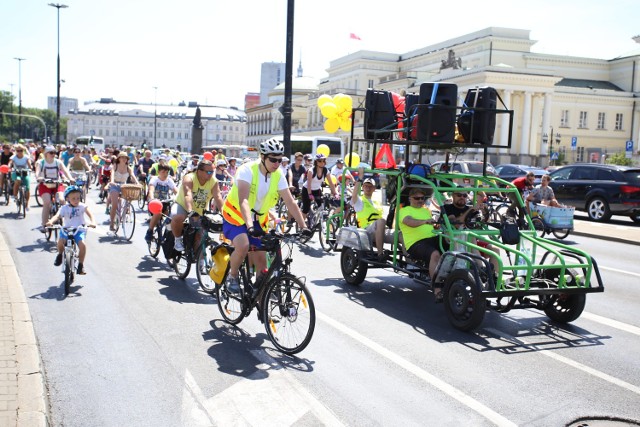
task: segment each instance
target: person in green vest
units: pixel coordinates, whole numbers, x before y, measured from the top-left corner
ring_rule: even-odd
[[[434,230],[434,225],[436,222],[433,218],[430,210],[425,206],[426,196],[426,189],[419,187],[412,187],[409,192],[409,205],[401,208],[399,212],[399,226],[402,233],[405,248],[411,257],[417,261],[423,262],[428,268],[433,283],[435,278],[434,275],[436,267],[441,257],[439,239]],[[434,288],[434,294],[436,302],[442,302],[442,288]]]

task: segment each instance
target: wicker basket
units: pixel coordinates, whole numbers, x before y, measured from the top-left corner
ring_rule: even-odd
[[[138,199],[143,188],[139,185],[133,184],[124,184],[120,186],[121,192],[121,197],[129,201],[133,201]]]

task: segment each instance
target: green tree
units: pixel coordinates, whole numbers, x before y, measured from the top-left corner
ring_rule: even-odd
[[[634,164],[633,163],[632,159],[626,157],[625,153],[623,152],[617,152],[617,153],[610,155],[607,156],[606,161],[607,164],[611,164],[627,166],[631,166]]]
[[[17,123],[16,118],[11,116],[2,114],[0,118],[0,139],[8,141],[14,140]],[[13,113],[17,112],[17,109],[14,110],[13,103],[14,97],[7,91],[0,91],[0,111],[3,112]]]
[[[44,138],[45,132],[42,123],[38,120],[24,116],[21,121],[22,125],[21,137],[27,139],[32,139],[36,141],[40,141]],[[54,138],[56,125],[56,112],[46,109],[30,108],[23,106],[22,113],[26,115],[30,115],[39,117],[45,122],[47,130],[47,136]],[[0,139],[11,141],[16,141],[18,138],[18,117],[9,115],[0,114]],[[14,104],[15,99],[8,91],[0,91],[0,112],[4,112],[18,114],[18,109]],[[61,117],[60,122],[60,131],[61,139],[65,140],[66,136],[67,122],[66,118]]]

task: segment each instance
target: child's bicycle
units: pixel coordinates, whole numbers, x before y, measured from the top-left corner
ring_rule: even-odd
[[[28,205],[28,199],[26,196],[27,190],[26,182],[25,178],[29,175],[29,169],[25,168],[15,168],[16,176],[16,180],[20,182],[16,199],[16,203],[18,216],[22,215],[22,219],[26,218],[26,213]]]
[[[239,273],[242,291],[238,294],[228,291],[225,280],[228,273],[228,268],[216,290],[219,309],[222,316],[228,323],[235,325],[241,322],[243,318],[249,315],[255,306],[258,310],[258,317],[265,325],[267,334],[276,348],[287,354],[294,354],[300,352],[310,343],[315,327],[315,308],[312,297],[304,283],[304,278],[298,278],[289,271],[292,260],[293,241],[299,235],[286,235],[272,230],[262,238],[263,249],[273,256],[269,269],[254,280],[246,257],[242,264]],[[286,256],[282,257],[283,248],[286,248]],[[233,247],[227,246],[228,251],[232,253]]]
[[[69,295],[71,285],[74,281],[77,267],[78,267],[79,257],[79,250],[73,236],[80,230],[86,230],[86,226],[72,227],[66,227],[59,225],[52,225],[46,229],[55,230],[57,235],[58,230],[63,229],[69,237],[66,241],[65,250],[64,248],[63,256],[62,271],[64,275],[64,293],[65,297]]]
[[[162,247],[164,240],[164,236],[166,227],[171,223],[171,219],[166,213],[170,212],[171,206],[173,199],[168,199],[160,201],[163,205],[163,211],[162,216],[160,220],[156,225],[153,231],[151,239],[148,243],[148,250],[151,257],[157,258]]]

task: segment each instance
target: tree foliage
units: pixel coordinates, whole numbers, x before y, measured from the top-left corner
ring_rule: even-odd
[[[629,158],[627,158],[624,152],[618,152],[614,154],[612,154],[607,156],[606,161],[607,164],[611,164],[627,166],[632,166],[633,164],[633,160]]]
[[[45,134],[42,124],[39,120],[28,117],[22,117],[22,121],[16,116],[0,114],[0,139],[8,141],[16,141],[21,138],[39,141],[43,139]],[[36,116],[40,118],[45,122],[47,130],[47,136],[51,137],[55,137],[56,120],[56,112],[46,109],[30,108],[23,105],[22,114]],[[14,97],[7,91],[0,91],[0,112],[18,114],[19,110]],[[61,139],[65,139],[67,118],[60,117],[60,131]],[[21,122],[21,130],[18,129],[19,122]]]

